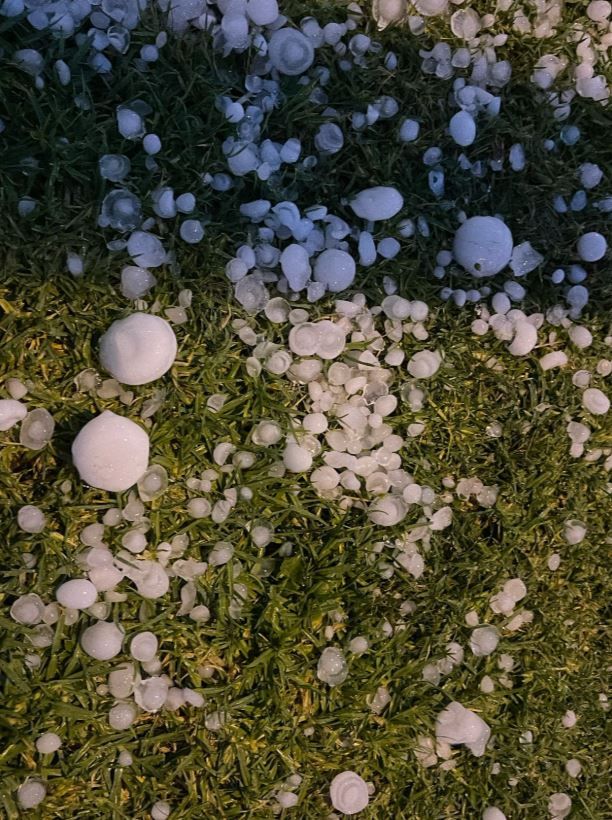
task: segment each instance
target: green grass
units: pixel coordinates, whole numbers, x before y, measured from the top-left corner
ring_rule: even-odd
[[[574,803],[572,817],[599,820],[609,815],[603,711],[597,697],[606,687],[605,600],[609,591],[608,554],[609,485],[602,465],[570,459],[566,422],[584,415],[569,373],[609,356],[609,267],[601,264],[593,277],[589,324],[597,341],[585,354],[571,352],[568,370],[541,374],[535,354],[514,360],[496,340],[472,337],[469,313],[441,307],[429,323],[432,341],[445,353],[444,366],[427,390],[423,436],[407,445],[402,457],[417,481],[438,490],[443,476],[474,476],[501,488],[493,509],[455,500],[453,527],[434,535],[419,582],[401,571],[383,581],[371,547],[384,537],[356,510],[347,515],[317,497],[305,479],[271,479],[267,472],[279,453],[252,446],[247,435],[256,419],[272,416],[288,427],[292,411],[302,408],[305,392],[269,375],[250,380],[245,371],[246,349],[229,327],[241,315],[224,280],[223,266],[245,231],[235,217],[238,202],[279,192],[245,180],[229,195],[197,190],[203,213],[210,221],[206,241],[193,250],[176,241],[177,267],[162,271],[154,294],[166,308],[186,286],[195,292],[188,322],[177,329],[180,356],[162,382],[136,389],[131,407],[76,391],[74,379],[86,367],[98,368],[97,341],[109,324],[132,309],[116,288],[125,256],[106,252],[95,218],[104,187],[95,170],[102,151],[124,151],[134,156],[130,185],[143,196],[154,186],[134,148],[117,137],[113,106],[139,96],[154,105],[153,123],[165,144],[162,178],[179,191],[193,189],[201,172],[223,170],[219,141],[229,133],[211,105],[216,94],[240,87],[239,62],[220,62],[201,37],[168,46],[152,73],[143,77],[121,65],[113,82],[92,82],[93,111],[79,113],[70,102],[73,92],[51,84],[43,95],[32,90],[29,80],[5,64],[0,67],[0,108],[11,113],[0,159],[2,234],[0,381],[15,375],[30,384],[29,403],[52,411],[58,425],[51,445],[38,453],[23,450],[14,431],[0,434],[0,519],[3,537],[0,679],[0,807],[6,817],[17,817],[15,789],[29,774],[45,778],[50,793],[35,815],[41,818],[145,818],[155,800],[168,799],[178,820],[272,817],[272,793],[293,772],[303,776],[299,806],[286,817],[323,819],[329,815],[328,786],[339,770],[355,769],[377,789],[363,817],[414,820],[477,819],[487,805],[499,805],[512,820],[545,819],[550,793],[567,790]],[[29,633],[7,616],[14,597],[33,590],[50,602],[58,582],[78,572],[79,531],[117,503],[115,496],[82,487],[70,462],[70,443],[83,423],[105,407],[138,418],[143,403],[160,385],[168,392],[151,428],[152,460],[168,469],[170,489],[148,508],[153,544],[188,532],[190,557],[205,556],[214,541],[231,540],[243,571],[234,579],[229,567],[207,572],[198,582],[199,599],[211,608],[212,620],[199,626],[174,614],[180,605],[178,580],[161,601],[143,601],[129,588],[129,600],[112,608],[129,635],[149,627],[160,639],[164,673],[205,695],[206,708],[141,716],[128,732],[114,732],[106,720],[113,699],[97,691],[110,669],[82,653],[77,640],[88,618],[69,628],[60,621],[38,671],[25,670]],[[345,193],[375,183],[396,183],[406,197],[407,211],[431,215],[433,240],[410,240],[397,260],[376,266],[360,284],[374,299],[383,273],[397,275],[404,295],[431,298],[438,287],[428,277],[436,250],[451,239],[456,210],[503,212],[520,240],[530,239],[546,256],[545,272],[566,261],[582,228],[607,230],[608,221],[592,210],[558,218],[551,209],[551,194],[575,190],[574,168],[586,158],[612,170],[603,108],[578,102],[575,118],[589,138],[552,156],[540,144],[559,129],[520,74],[505,93],[502,116],[483,127],[473,157],[524,140],[530,165],[522,175],[507,171],[480,181],[448,170],[448,212],[441,211],[428,192],[420,155],[429,144],[449,147],[441,98],[450,84],[420,78],[415,44],[400,31],[384,34],[406,68],[398,80],[380,68],[332,77],[329,102],[347,113],[386,92],[402,100],[402,112],[422,118],[424,138],[412,146],[396,145],[394,123],[382,123],[360,137],[348,131],[345,151],[309,175],[287,171],[281,182],[283,194],[305,205],[321,200],[340,214]],[[447,641],[469,642],[465,614],[475,608],[483,622],[502,624],[486,607],[505,579],[523,578],[534,622],[516,635],[505,634],[493,657],[467,659],[435,688],[420,679],[424,664],[442,655]],[[211,465],[214,445],[226,439],[258,453],[254,468],[218,488],[244,481],[255,493],[221,525],[188,519],[186,481]],[[453,698],[480,712],[496,738],[482,759],[458,750],[455,770],[421,769],[413,753],[419,735],[432,735],[436,714]],[[366,634],[372,650],[350,661],[350,676],[340,688],[330,689],[316,679],[316,664],[335,612],[343,613],[335,645]],[[270,133],[311,140],[318,124],[301,92],[271,116]],[[0,45],[69,49],[5,20]],[[478,687],[484,673],[496,677],[499,652],[513,655],[512,687],[483,696]],[[41,536],[28,536],[17,530],[16,512],[25,502],[41,505],[49,521]],[[231,620],[227,611],[233,580],[246,584],[251,595],[242,620]],[[275,539],[264,551],[252,547],[247,526],[257,517],[273,524]],[[64,742],[57,756],[40,758],[33,743],[42,731],[58,731]],[[575,547],[564,545],[563,522],[572,516],[587,522],[587,538]],[[67,250],[86,250],[86,278],[76,281],[63,271]],[[529,306],[552,304],[559,295],[536,273]],[[588,447],[612,447],[609,421],[587,419],[594,432]],[[393,698],[381,717],[372,714],[365,700],[384,684]],[[204,716],[217,708],[229,711],[229,723],[216,735],[205,728]],[[30,220],[15,217],[16,201],[28,194],[41,203]],[[218,391],[230,396],[220,414],[208,411],[205,400]],[[573,756],[584,765],[579,780],[569,778],[562,767]],[[415,418],[404,405],[393,418],[400,433]],[[491,440],[484,430],[493,419],[503,423],[503,437]],[[202,680],[197,670],[206,662],[219,669],[212,681]],[[560,726],[566,708],[580,715],[575,729]],[[29,155],[40,161],[39,171],[25,174],[20,163]],[[133,766],[120,769],[116,755],[124,749],[134,754]],[[557,550],[563,558],[558,572],[547,570],[547,558]],[[390,640],[380,633],[384,621],[403,626]],[[38,556],[36,571],[23,569],[23,552]],[[408,599],[417,604],[415,614],[402,618],[399,606]],[[279,556],[279,546],[288,539],[295,546],[291,558]],[[280,334],[260,318],[252,323],[272,336]],[[526,729],[534,733],[532,747],[518,742]],[[107,530],[110,547],[119,547],[120,533]],[[500,373],[486,365],[492,355],[504,366]],[[170,248],[175,226],[165,226]],[[67,53],[75,70],[81,57]]]

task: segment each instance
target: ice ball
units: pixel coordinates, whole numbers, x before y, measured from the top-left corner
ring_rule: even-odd
[[[96,660],[109,660],[119,654],[121,651],[124,635],[123,630],[114,623],[105,621],[99,621],[84,631],[81,637],[81,646],[85,653]]]
[[[362,811],[367,807],[369,800],[369,796],[368,787],[365,781],[357,774],[353,771],[347,770],[337,775],[332,781],[330,788],[330,797],[332,804],[335,809],[343,814],[350,815],[356,814]]]
[[[96,601],[97,595],[97,590],[93,583],[86,579],[73,579],[64,583],[57,589],[56,598],[59,603],[66,608],[78,610],[86,609],[91,606]]]
[[[404,202],[402,195],[395,188],[386,186],[376,186],[361,191],[351,200],[350,205],[355,214],[361,218],[370,221],[380,221],[392,218],[402,209]]]
[[[478,216],[466,220],[456,232],[453,245],[453,252],[456,260],[463,268],[476,277],[483,277],[492,276],[500,272],[510,261],[513,249],[513,237],[508,227],[499,218],[486,216]]]
[[[103,366],[113,377],[123,384],[140,385],[149,383],[159,378],[169,370],[175,360],[177,349],[177,341],[171,325],[159,316],[138,312],[114,322],[100,340],[100,359]]]

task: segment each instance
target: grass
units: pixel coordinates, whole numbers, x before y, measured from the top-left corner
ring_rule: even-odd
[[[399,79],[380,68],[331,77],[329,101],[347,114],[385,92],[402,100],[402,111],[422,119],[424,138],[414,145],[398,146],[393,123],[382,123],[360,136],[348,132],[345,151],[310,174],[288,170],[274,190],[246,180],[224,196],[196,187],[201,172],[223,170],[219,141],[229,133],[213,109],[214,95],[241,88],[240,61],[219,62],[203,37],[169,45],[151,74],[139,75],[120,60],[114,81],[91,80],[92,111],[77,111],[70,101],[75,91],[50,84],[43,95],[9,65],[0,65],[0,108],[10,113],[0,161],[3,268],[0,280],[2,348],[0,379],[17,376],[29,383],[29,402],[52,411],[58,425],[52,444],[37,454],[19,447],[14,431],[0,435],[0,520],[5,543],[0,598],[2,602],[0,805],[7,818],[18,816],[14,790],[30,774],[46,779],[50,792],[36,814],[42,818],[145,818],[155,800],[167,799],[180,820],[272,817],[273,792],[294,772],[303,775],[299,807],[284,814],[296,818],[327,818],[329,782],[342,769],[355,769],[376,788],[365,817],[416,820],[478,818],[486,805],[497,805],[511,818],[544,818],[550,793],[567,790],[574,803],[572,817],[602,820],[609,812],[605,772],[604,714],[597,696],[606,689],[605,599],[609,590],[607,521],[609,487],[603,466],[570,459],[566,422],[583,416],[569,373],[606,358],[610,292],[604,263],[592,276],[589,324],[597,341],[585,354],[571,353],[569,371],[541,373],[534,354],[517,361],[497,341],[472,337],[469,312],[438,307],[430,323],[431,337],[445,353],[445,365],[428,389],[423,433],[402,455],[416,480],[437,490],[444,476],[473,476],[501,487],[498,503],[487,511],[470,502],[454,502],[453,526],[433,536],[422,580],[400,572],[383,581],[372,545],[384,537],[357,510],[347,514],[316,497],[306,480],[270,479],[269,469],[279,453],[252,446],[248,434],[257,419],[270,416],[288,425],[305,394],[279,378],[246,376],[246,350],[231,331],[231,320],[242,316],[224,280],[222,268],[245,231],[235,218],[238,202],[280,192],[303,205],[320,200],[342,214],[345,192],[376,183],[396,183],[406,197],[408,212],[429,214],[434,238],[409,241],[399,259],[372,268],[360,284],[374,299],[383,273],[396,274],[404,294],[432,299],[436,289],[428,275],[437,248],[449,243],[457,209],[505,213],[514,232],[546,254],[545,272],[567,260],[583,227],[607,230],[606,218],[592,210],[559,218],[550,207],[552,192],[572,193],[576,166],[587,159],[612,170],[602,108],[577,103],[574,118],[589,138],[551,155],[540,147],[560,127],[534,98],[519,63],[500,118],[482,128],[473,156],[484,158],[520,139],[527,145],[528,170],[476,179],[447,169],[446,211],[431,200],[420,156],[427,145],[449,147],[441,98],[450,85],[420,78],[415,43],[397,30],[384,35],[406,66]],[[143,403],[161,384],[167,396],[150,429],[153,460],[166,466],[171,480],[167,493],[148,508],[153,544],[187,532],[190,556],[201,557],[218,539],[233,542],[240,565],[207,572],[198,582],[199,601],[210,606],[213,618],[202,626],[175,615],[181,600],[177,578],[162,602],[143,601],[130,588],[127,602],[112,606],[129,635],[150,628],[159,638],[164,669],[176,682],[203,692],[206,708],[141,716],[128,732],[114,732],[106,719],[112,700],[102,691],[110,665],[87,658],[77,644],[87,618],[70,627],[59,621],[37,671],[24,668],[29,632],[7,617],[13,598],[30,590],[50,601],[57,583],[78,572],[79,532],[118,502],[76,481],[68,449],[82,423],[105,407],[138,418]],[[165,143],[161,177],[179,191],[195,189],[208,223],[206,242],[191,251],[176,243],[177,265],[161,272],[154,295],[164,307],[174,304],[182,287],[194,290],[188,323],[178,328],[178,361],[161,383],[136,389],[131,407],[76,391],[74,377],[85,368],[97,368],[96,341],[110,323],[131,310],[116,288],[124,255],[108,254],[94,220],[105,189],[95,170],[100,152],[125,150],[134,160],[129,185],[143,197],[153,186],[135,147],[119,139],[113,121],[115,104],[138,96],[153,104],[153,124]],[[465,614],[475,608],[483,622],[502,623],[487,610],[488,601],[506,579],[521,576],[535,621],[518,634],[505,634],[493,657],[467,659],[435,688],[421,680],[421,671],[452,640],[468,645]],[[257,453],[256,466],[217,489],[244,481],[255,494],[222,525],[188,519],[186,481],[211,465],[214,445],[226,439]],[[432,734],[436,714],[453,698],[478,711],[491,726],[496,740],[481,760],[459,750],[453,771],[420,768],[413,752],[419,736]],[[339,646],[357,635],[367,635],[372,650],[350,661],[350,675],[343,686],[331,690],[316,679],[316,664],[331,624]],[[270,117],[270,135],[299,136],[310,145],[318,123],[298,88],[287,82],[288,100]],[[40,47],[71,62],[79,83],[86,74],[81,57],[60,42],[5,20],[0,46]],[[41,536],[27,536],[16,528],[16,510],[25,503],[40,504],[49,521]],[[478,684],[485,673],[496,679],[499,652],[513,655],[512,686],[483,695]],[[276,536],[266,549],[254,549],[247,532],[254,518],[271,522]],[[562,541],[563,521],[573,516],[588,523],[587,539],[572,548]],[[558,296],[538,273],[530,281],[530,307],[552,304]],[[248,585],[249,600],[241,621],[227,616],[234,580]],[[64,746],[54,757],[38,756],[33,743],[42,731],[58,731]],[[63,271],[66,250],[86,250],[87,276],[77,281]],[[381,716],[371,713],[366,700],[385,684],[393,699]],[[612,446],[606,417],[592,425],[591,448]],[[31,219],[15,217],[16,200],[27,194],[41,203]],[[229,721],[218,734],[205,729],[205,715],[217,709],[229,712]],[[206,398],[219,391],[230,396],[220,414],[206,408]],[[580,759],[584,770],[576,782],[562,768],[571,756]],[[400,433],[415,417],[404,405],[394,418]],[[503,424],[503,437],[491,440],[484,430],[492,419]],[[560,726],[566,708],[580,716],[573,730]],[[23,569],[23,552],[38,556],[34,572]],[[207,662],[218,670],[208,682],[197,671]],[[132,767],[117,766],[121,750],[134,754]],[[413,615],[402,617],[399,606],[408,599],[417,606]],[[546,565],[555,550],[563,557],[555,574]],[[260,318],[252,323],[271,335],[280,333]],[[291,558],[278,554],[285,540],[294,545]],[[38,170],[23,170],[28,155],[39,161]],[[390,639],[380,631],[385,621],[397,628]],[[120,533],[107,531],[111,548],[119,546]],[[529,729],[533,746],[518,740]],[[152,39],[139,32],[134,47]],[[174,225],[164,227],[173,248]],[[486,366],[493,355],[503,370]]]

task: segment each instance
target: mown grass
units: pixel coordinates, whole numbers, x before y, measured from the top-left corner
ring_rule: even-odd
[[[415,820],[478,818],[486,805],[498,805],[511,818],[544,818],[550,793],[569,791],[577,818],[604,818],[608,814],[603,711],[597,697],[606,688],[605,599],[609,590],[607,526],[609,490],[602,466],[570,459],[566,420],[582,417],[579,394],[566,371],[541,374],[534,355],[517,361],[498,342],[472,337],[469,313],[438,308],[431,322],[431,338],[445,353],[444,367],[428,389],[423,436],[407,445],[404,460],[417,481],[438,490],[443,476],[475,476],[500,487],[500,499],[490,511],[455,501],[453,528],[434,536],[422,580],[398,572],[385,582],[370,550],[382,537],[357,510],[347,514],[317,498],[305,479],[270,479],[268,469],[279,454],[254,447],[247,436],[256,419],[272,416],[287,425],[304,392],[270,376],[250,379],[244,369],[246,351],[229,326],[240,315],[221,271],[244,230],[236,218],[237,202],[267,194],[266,185],[247,181],[225,196],[195,188],[201,172],[223,170],[219,142],[228,132],[213,108],[214,96],[240,85],[239,64],[221,63],[201,37],[168,46],[151,75],[140,75],[121,63],[112,82],[91,81],[92,112],[78,112],[70,102],[75,90],[50,85],[42,95],[8,65],[0,66],[0,116],[10,113],[0,161],[4,261],[0,284],[2,381],[14,375],[29,383],[29,403],[52,411],[58,425],[52,444],[37,454],[21,448],[14,432],[3,433],[0,454],[0,519],[4,539],[0,724],[2,736],[0,804],[7,817],[17,816],[15,789],[30,774],[46,779],[50,792],[35,816],[43,818],[142,818],[157,799],[168,799],[177,818],[270,818],[273,792],[293,772],[304,777],[294,818],[327,817],[329,781],[342,769],[355,769],[377,789],[363,817]],[[160,602],[143,601],[134,592],[112,611],[130,633],[149,628],[159,636],[164,672],[205,694],[205,709],[142,716],[127,732],[111,731],[106,718],[113,700],[98,691],[110,668],[85,656],[77,642],[87,618],[75,626],[56,625],[54,641],[34,673],[23,667],[29,634],[7,616],[15,596],[33,590],[49,601],[57,582],[78,572],[79,531],[117,503],[115,498],[79,484],[68,451],[78,428],[105,407],[136,417],[157,384],[137,389],[131,407],[76,391],[73,378],[86,367],[97,368],[96,343],[109,324],[132,309],[116,288],[124,255],[107,253],[94,220],[105,189],[95,170],[99,153],[123,150],[134,158],[129,185],[144,196],[156,182],[145,171],[136,148],[117,137],[113,106],[136,96],[148,100],[164,144],[162,179],[180,191],[194,189],[209,224],[207,240],[195,250],[176,242],[177,266],[162,272],[154,294],[165,308],[185,286],[195,293],[188,323],[178,328],[178,362],[161,383],[167,395],[151,426],[152,460],[165,466],[171,479],[167,493],[150,507],[151,544],[188,532],[192,557],[205,556],[211,542],[232,541],[243,572],[235,579],[229,567],[209,572],[198,581],[199,596],[214,616],[205,626],[177,617],[179,584]],[[606,230],[608,222],[592,210],[559,218],[550,208],[552,192],[572,193],[575,167],[586,158],[610,169],[610,150],[600,107],[578,104],[575,117],[589,139],[551,155],[539,146],[559,128],[520,76],[504,94],[503,115],[483,128],[473,158],[524,140],[529,160],[527,172],[476,179],[448,170],[447,212],[432,202],[420,156],[428,145],[449,146],[444,108],[438,103],[450,85],[420,78],[414,41],[394,30],[383,39],[399,53],[403,69],[398,78],[379,68],[332,77],[329,102],[347,113],[386,92],[401,100],[402,112],[422,119],[424,137],[412,147],[394,142],[395,124],[384,122],[360,137],[348,131],[345,150],[308,176],[288,170],[278,185],[303,206],[321,200],[341,214],[345,193],[373,183],[395,183],[406,196],[407,210],[430,215],[433,239],[410,240],[399,258],[370,270],[360,283],[374,299],[383,273],[396,274],[404,294],[431,299],[437,288],[428,277],[436,250],[449,241],[456,210],[503,212],[516,234],[547,254],[543,272],[571,257],[573,242],[585,224]],[[420,679],[424,664],[442,655],[447,641],[469,642],[465,614],[475,608],[483,622],[501,623],[487,611],[488,600],[506,579],[521,576],[535,621],[518,635],[504,635],[496,655],[482,660],[471,656],[436,688]],[[188,519],[185,481],[211,465],[213,446],[226,439],[258,453],[255,467],[225,485],[244,481],[255,494],[222,525]],[[421,769],[413,754],[418,735],[431,734],[436,714],[453,698],[480,712],[491,726],[496,740],[481,760],[459,751],[455,770]],[[350,675],[343,686],[331,690],[316,679],[316,664],[335,612],[345,613],[335,628],[337,646],[362,633],[372,642],[369,653],[350,660]],[[604,263],[593,278],[590,323],[597,341],[587,354],[572,353],[569,370],[590,369],[608,353],[609,281]],[[311,141],[317,125],[301,92],[271,117],[270,132]],[[82,59],[60,43],[5,21],[0,45],[44,45],[79,68]],[[478,685],[484,673],[496,677],[499,652],[514,656],[513,686],[483,696]],[[30,537],[17,530],[16,511],[24,503],[38,503],[49,519],[43,535]],[[264,551],[252,547],[247,525],[259,517],[275,526],[275,539]],[[234,579],[246,583],[251,595],[242,620],[230,619],[227,610]],[[33,741],[46,730],[59,732],[64,746],[53,758],[37,755]],[[587,538],[571,548],[562,541],[563,522],[575,516],[588,524]],[[77,281],[63,271],[67,250],[86,250],[86,277]],[[545,305],[559,298],[541,274],[532,275],[531,304]],[[382,716],[373,715],[365,700],[384,684],[393,698]],[[229,722],[217,735],[204,728],[204,715],[216,709],[228,710]],[[41,204],[27,221],[14,216],[16,201],[29,194]],[[592,448],[612,446],[606,417],[593,425]],[[206,408],[206,398],[221,391],[230,397],[220,414]],[[562,768],[569,757],[579,758],[584,770],[576,782]],[[415,416],[402,406],[394,419],[400,433]],[[566,708],[580,715],[574,730],[560,726]],[[116,755],[125,749],[135,756],[131,768],[119,768]],[[198,670],[206,662],[219,669],[212,681],[202,680]],[[547,570],[547,558],[556,550],[563,556],[558,572]],[[492,419],[504,425],[500,440],[485,435]],[[23,569],[23,552],[38,556],[36,571]],[[417,605],[414,614],[402,618],[399,605],[409,599]],[[23,159],[36,157],[39,170],[24,173]],[[380,631],[386,620],[399,629],[388,639]],[[282,558],[278,547],[289,539],[294,555]],[[518,741],[525,730],[534,732],[533,746]],[[486,365],[492,355],[504,366],[500,373]],[[174,225],[163,229],[172,248]],[[113,549],[121,536],[107,530]]]

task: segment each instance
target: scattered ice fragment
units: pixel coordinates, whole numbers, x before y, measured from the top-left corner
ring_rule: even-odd
[[[269,41],[268,48],[268,57],[274,68],[283,74],[294,76],[304,74],[312,64],[314,59],[314,49],[312,43],[302,32],[285,27],[274,31]]]
[[[56,592],[56,600],[63,606],[70,609],[79,610],[87,609],[94,604],[97,598],[97,590],[93,583],[86,579],[72,579],[60,585]]]
[[[456,260],[462,267],[476,277],[483,277],[492,276],[500,272],[510,261],[513,249],[513,241],[511,232],[501,220],[495,217],[478,217],[467,219],[456,232],[453,245],[453,252]]]
[[[341,650],[331,647],[327,647],[322,653],[319,659],[317,667],[317,678],[332,687],[342,684],[346,679],[348,675],[348,665]]]
[[[465,147],[471,145],[474,141],[476,137],[476,124],[473,117],[469,112],[462,110],[453,115],[450,121],[449,126],[450,135],[457,144]]]
[[[334,809],[346,815],[351,815],[356,814],[364,810],[367,806],[369,802],[369,793],[367,784],[360,776],[353,771],[347,770],[335,776],[330,785],[330,798]]]
[[[163,466],[158,464],[151,465],[138,481],[138,490],[140,497],[143,501],[151,501],[163,494],[167,488],[168,484],[168,477],[167,472]]]
[[[515,356],[522,356],[526,355],[536,346],[538,338],[537,335],[537,330],[532,324],[527,321],[520,321],[515,325],[512,343],[508,347],[508,351]]]
[[[324,123],[319,128],[315,136],[315,146],[320,153],[328,156],[338,153],[342,148],[344,144],[344,136],[340,127],[334,123]]]
[[[17,802],[22,809],[27,810],[34,808],[40,804],[44,800],[47,791],[44,783],[40,780],[33,778],[28,778],[24,783],[20,785],[17,791]]]
[[[565,366],[568,362],[567,355],[562,351],[553,351],[540,358],[539,363],[542,370],[546,371],[551,369]]]
[[[409,361],[407,367],[409,373],[415,378],[431,378],[438,370],[441,364],[442,359],[438,351],[423,350],[413,355]]]
[[[149,455],[149,439],[147,433],[135,423],[110,411],[105,411],[83,426],[72,444],[72,454],[75,466],[82,480],[93,487],[113,492],[122,492],[135,484],[141,477],[147,468]]]
[[[606,395],[598,388],[587,388],[582,395],[582,403],[585,410],[594,415],[606,415],[610,408],[610,401]]]
[[[141,225],[142,219],[141,204],[139,199],[125,188],[119,188],[109,192],[102,202],[98,222],[99,227],[111,227],[123,232],[133,230]]]
[[[392,218],[402,209],[404,202],[402,195],[393,187],[378,186],[360,191],[350,202],[350,206],[357,216],[368,221],[380,221]]]
[[[46,521],[44,514],[39,508],[33,505],[25,505],[19,509],[17,516],[17,523],[21,530],[28,533],[37,534],[43,531]]]
[[[436,720],[436,738],[451,745],[465,744],[474,755],[479,757],[483,755],[491,733],[490,728],[478,715],[462,706],[459,702],[454,701],[439,714]]]
[[[121,651],[124,635],[123,630],[114,623],[101,620],[86,629],[81,636],[81,646],[85,653],[96,660],[109,660],[119,654]]]
[[[510,262],[510,266],[515,276],[523,276],[529,273],[540,265],[544,261],[544,257],[533,248],[530,242],[524,242],[514,246]]]
[[[55,425],[55,421],[49,412],[42,408],[37,408],[27,413],[21,424],[19,440],[21,444],[29,449],[37,451],[46,446],[52,438]]]
[[[174,362],[177,350],[177,341],[171,325],[159,316],[138,312],[123,319],[115,321],[100,339],[100,360],[103,367],[122,384],[137,385],[147,384],[159,378],[169,370]]]
[[[36,741],[36,749],[41,754],[52,754],[58,750],[62,744],[61,738],[55,732],[46,732],[39,736]]]
[[[601,260],[607,252],[607,242],[604,236],[600,233],[594,231],[583,234],[578,241],[577,246],[578,256],[584,261],[593,262]]]
[[[131,140],[137,140],[143,137],[145,132],[144,122],[140,114],[128,105],[118,105],[116,112],[117,126],[120,134],[125,138]]]

